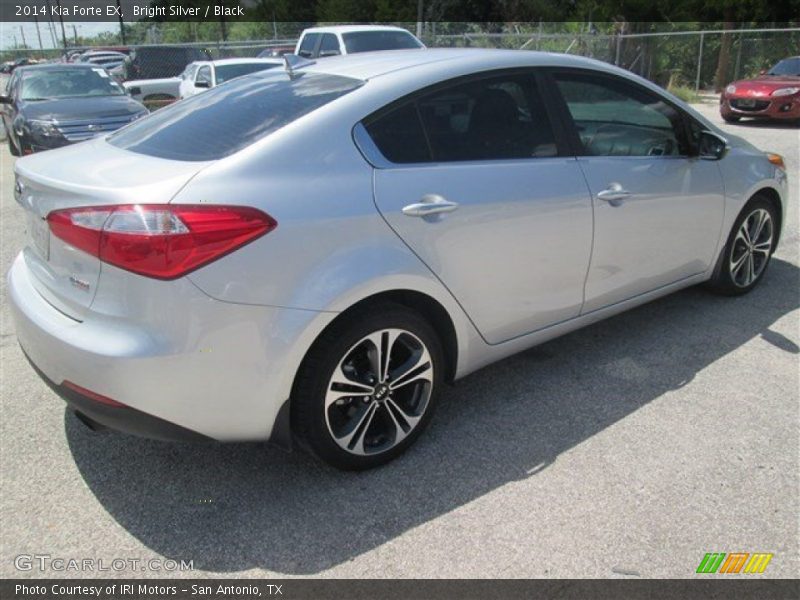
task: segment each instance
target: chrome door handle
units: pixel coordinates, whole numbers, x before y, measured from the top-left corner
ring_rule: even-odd
[[[631,196],[631,192],[627,191],[618,183],[611,183],[608,188],[597,193],[597,198],[608,202],[613,206],[619,206],[623,201]]]
[[[422,217],[435,214],[446,213],[452,212],[458,208],[458,203],[447,200],[441,196],[436,194],[429,194],[422,197],[420,202],[416,203],[410,204],[402,208],[402,213],[408,216]]]

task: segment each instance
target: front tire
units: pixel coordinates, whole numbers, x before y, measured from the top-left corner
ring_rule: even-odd
[[[300,444],[320,459],[337,468],[345,470],[363,470],[383,464],[397,457],[415,442],[431,420],[443,378],[444,361],[441,343],[435,331],[425,319],[407,307],[386,302],[346,316],[332,325],[313,346],[298,372],[291,403],[292,426]]]
[[[716,274],[709,283],[712,290],[727,295],[742,295],[752,290],[763,277],[776,246],[778,231],[778,215],[774,204],[761,196],[755,196],[745,207],[735,222],[720,260],[721,262]]]

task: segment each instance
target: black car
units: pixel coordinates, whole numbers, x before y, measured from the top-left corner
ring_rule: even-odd
[[[81,141],[115,130],[148,113],[144,105],[128,96],[122,86],[113,80],[105,69],[89,64],[69,64],[60,63],[17,68],[8,83],[6,95],[0,96],[3,121],[11,154],[17,156],[54,148]]]
[[[132,49],[128,57],[121,66],[113,69],[115,75],[122,81],[166,78],[179,76],[188,64],[197,61],[213,60],[208,50],[189,46],[142,46]]]

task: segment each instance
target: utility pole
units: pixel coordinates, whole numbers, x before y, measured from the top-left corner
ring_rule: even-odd
[[[73,34],[74,42],[74,44],[76,47],[80,44],[78,44],[78,39],[76,25],[74,24],[72,24]]]
[[[48,22],[48,31],[49,31],[53,48],[56,48],[58,44],[57,44],[52,17],[52,13],[51,9],[50,0],[45,0],[47,8]]]
[[[424,11],[424,0],[418,0],[417,7],[416,37],[421,38],[422,34]]]
[[[121,41],[122,45],[126,45],[125,33],[124,29],[123,18],[120,4],[120,0],[116,0],[116,4],[118,11],[118,16],[120,29],[120,33]]]
[[[38,17],[34,14],[34,21],[35,23],[38,40],[40,51],[43,51],[43,47],[41,35],[38,21]]]
[[[25,38],[23,26],[21,24],[19,27],[22,40],[23,46],[27,47],[27,43]]]
[[[61,0],[56,0],[57,5],[59,14],[59,19],[61,27],[63,46],[66,51],[68,47],[66,36],[64,24],[63,19],[61,12]]]

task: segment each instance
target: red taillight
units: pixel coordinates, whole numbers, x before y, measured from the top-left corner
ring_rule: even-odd
[[[270,216],[254,208],[214,205],[121,205],[114,206],[86,207],[53,211],[47,217],[51,232],[63,241],[112,265],[146,276],[161,279],[174,279],[211,262],[269,232],[277,226],[277,222]]]

